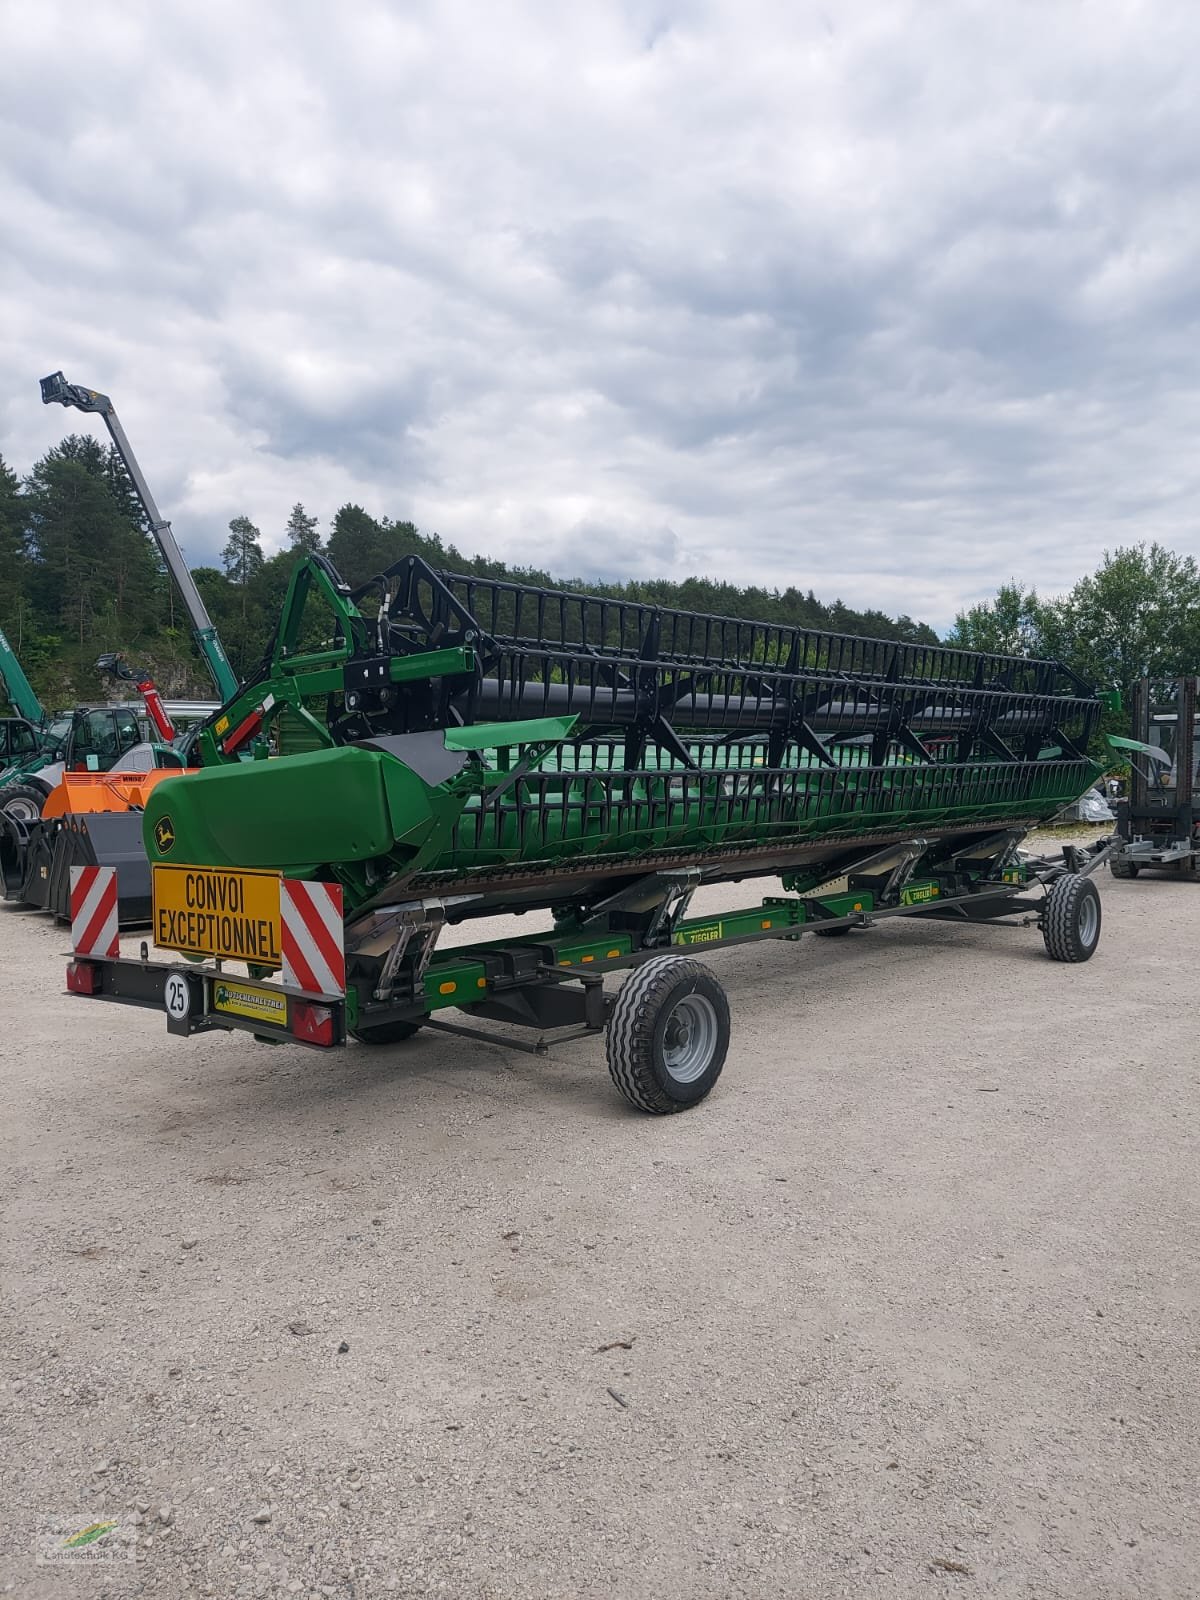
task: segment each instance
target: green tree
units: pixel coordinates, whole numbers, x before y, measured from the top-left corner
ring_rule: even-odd
[[[1027,589],[1023,583],[1015,580],[1001,585],[994,600],[982,602],[957,613],[954,625],[946,636],[945,643],[961,648],[990,653],[1013,655],[1041,653],[1047,620],[1045,607],[1034,589]]]
[[[334,517],[328,542],[328,556],[345,581],[353,585],[362,583],[391,564],[397,557],[391,554],[384,526],[361,507],[353,504],[347,504],[339,509]]]
[[[252,579],[250,586],[251,603],[264,623],[263,641],[264,645],[269,638],[282,607],[292,575],[297,565],[297,551],[284,550],[265,560]]]
[[[27,591],[29,572],[25,535],[25,514],[18,477],[0,457],[0,577],[0,624],[11,637],[15,649],[23,615],[28,604]]]
[[[1128,691],[1141,676],[1172,677],[1200,670],[1200,570],[1192,556],[1181,556],[1154,542],[1106,551],[1095,573],[1079,581],[1063,601],[1057,623],[1057,641],[1073,668],[1090,681]]]
[[[224,635],[230,623],[238,616],[240,595],[225,573],[213,566],[199,566],[191,569],[191,574],[207,610],[219,634]]]
[[[1062,598],[1045,601],[1016,581],[1001,587],[995,599],[960,612],[945,642],[971,648],[1008,653],[1028,653],[1060,661],[1098,689],[1119,688],[1125,696],[1141,677],[1170,678],[1200,671],[1200,569],[1191,556],[1181,556],[1157,544],[1139,544],[1104,553],[1096,572],[1083,578]],[[1128,731],[1128,712],[1105,712],[1094,748],[1106,752],[1101,735]]]
[[[226,574],[235,585],[245,590],[256,572],[261,568],[264,560],[259,529],[246,516],[238,516],[229,522],[229,537],[223,550],[221,559]]]
[[[233,616],[226,615],[226,622],[216,624],[235,671],[242,679],[249,674],[261,654],[268,626],[255,600],[255,582],[265,565],[259,530],[245,515],[230,520],[228,539],[221,556],[226,578],[234,597]]]
[[[346,581],[355,586],[365,583],[409,554],[421,555],[436,567],[464,567],[463,559],[452,547],[448,550],[437,536],[422,536],[412,522],[372,517],[360,506],[349,504],[339,509],[334,518],[328,543],[329,558]]]
[[[116,492],[109,468],[108,453],[90,436],[72,436],[46,454],[31,472],[24,497],[30,564],[28,590],[35,632],[60,635],[59,674],[50,684],[51,698],[60,698],[66,685],[77,683],[99,651],[137,647],[147,634],[156,632],[162,595],[154,552],[124,497]]]
[[[902,614],[893,621],[885,618],[886,625],[894,631],[895,637],[904,642],[920,645],[936,645],[939,641],[936,632],[927,624],[916,621],[906,614]]]
[[[302,503],[298,502],[293,507],[285,530],[289,542],[297,556],[321,552],[323,543],[320,536],[317,532],[318,518],[307,514]]]

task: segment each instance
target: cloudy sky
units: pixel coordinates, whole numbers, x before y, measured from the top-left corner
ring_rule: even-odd
[[[1103,547],[1151,537],[1200,555],[1198,295],[1200,7],[1191,0],[789,0],[511,0],[340,0],[0,0],[0,454],[20,472],[82,418],[38,403],[37,378],[52,370],[112,394],[157,495],[194,564],[214,559],[231,516],[249,513],[275,548],[295,499],[326,520],[348,498],[479,551],[573,575],[709,575],[804,588],[944,624],[1012,575],[1054,592],[1093,567]]]

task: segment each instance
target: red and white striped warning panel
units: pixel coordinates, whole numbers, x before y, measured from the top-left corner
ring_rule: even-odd
[[[70,904],[72,945],[77,956],[116,957],[120,954],[119,943],[117,877],[116,868],[101,866],[72,866],[70,870]]]
[[[300,882],[283,879],[280,886],[282,977],[284,983],[309,993],[338,998],[345,992],[346,973],[343,939],[343,894],[341,886],[318,882]]]

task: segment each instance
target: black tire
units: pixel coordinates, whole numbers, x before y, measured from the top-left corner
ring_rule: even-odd
[[[1053,883],[1047,893],[1043,911],[1042,930],[1047,953],[1054,960],[1073,963],[1085,962],[1092,957],[1099,942],[1102,916],[1099,892],[1091,880],[1077,874],[1065,874]]]
[[[1113,878],[1133,880],[1137,878],[1140,868],[1136,862],[1119,855],[1112,855],[1109,860],[1109,870]]]
[[[394,1020],[389,1022],[375,1024],[351,1030],[351,1034],[353,1038],[366,1045],[377,1046],[394,1044],[407,1040],[416,1034],[424,1024],[419,1021]]]
[[[667,955],[652,959],[634,970],[619,990],[607,1028],[607,1055],[610,1074],[619,1092],[636,1108],[658,1116],[678,1113],[700,1102],[710,1093],[720,1075],[728,1049],[730,1029],[728,1001],[721,986],[705,965],[690,957]]]
[[[847,935],[853,931],[850,923],[839,926],[829,927],[816,926],[813,930],[817,936],[829,938]]]
[[[11,784],[0,788],[0,808],[25,822],[36,821],[41,815],[47,796],[47,792],[32,784]]]

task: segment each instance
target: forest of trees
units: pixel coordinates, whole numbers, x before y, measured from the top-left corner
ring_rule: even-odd
[[[23,481],[0,458],[0,622],[34,687],[50,707],[108,695],[91,666],[99,654],[117,649],[153,671],[166,695],[211,697],[213,687],[191,642],[189,624],[163,567],[120,458],[91,437],[75,435],[48,451]],[[263,532],[244,516],[233,518],[218,567],[195,567],[192,573],[239,676],[255,668],[270,637],[297,555],[322,550],[352,585],[365,581],[406,554],[418,553],[435,566],[478,575],[503,576],[697,610],[928,643],[938,640],[931,628],[908,617],[820,602],[811,590],[747,588],[700,578],[586,584],[482,555],[468,556],[403,520],[373,516],[355,504],[338,509],[323,538],[318,520],[297,502],[280,531],[287,542],[276,555],[265,555]]]

